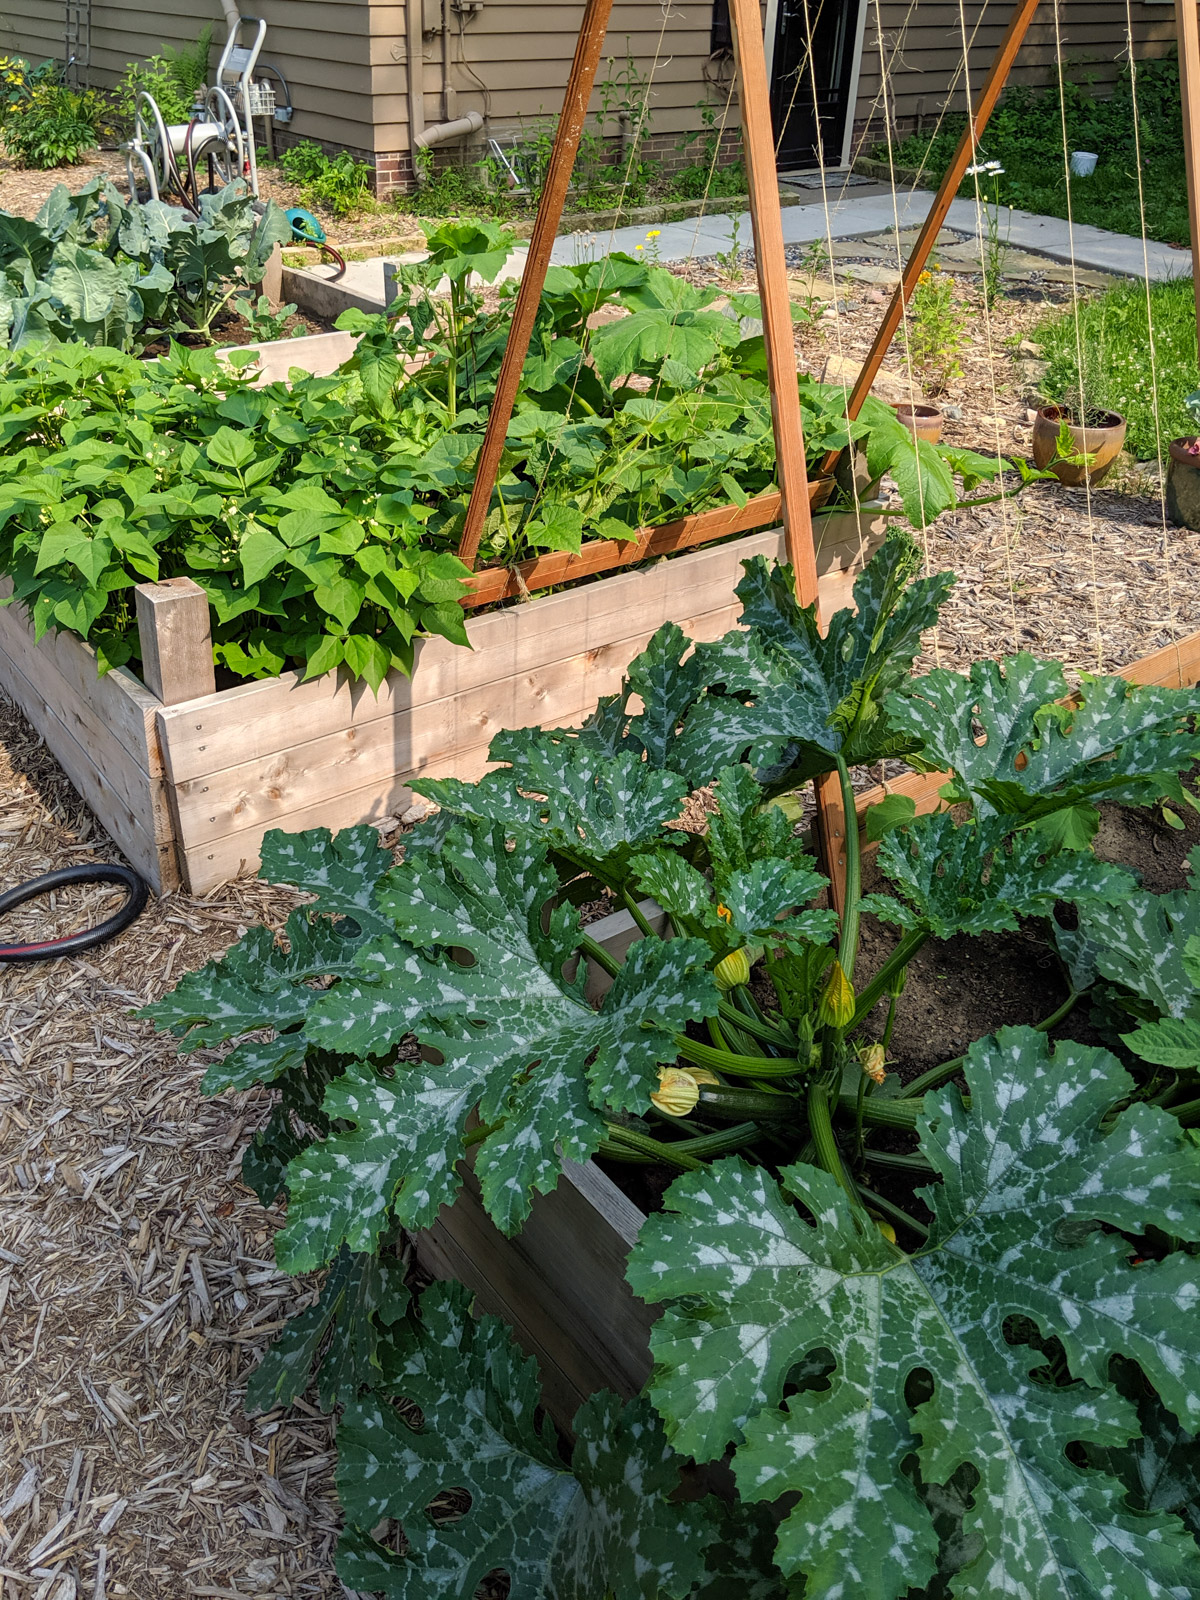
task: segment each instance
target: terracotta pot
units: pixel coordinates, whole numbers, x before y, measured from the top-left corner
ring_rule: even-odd
[[[1191,454],[1185,447],[1194,442],[1191,438],[1170,441],[1166,483],[1166,512],[1173,524],[1200,531],[1200,454]]]
[[[904,402],[893,405],[899,420],[912,430],[917,438],[935,444],[940,441],[944,424],[944,415],[937,406],[930,404]]]
[[[1116,412],[1103,411],[1089,412],[1085,427],[1075,423],[1070,408],[1053,405],[1039,409],[1033,428],[1032,443],[1034,463],[1041,470],[1049,469],[1064,485],[1075,486],[1085,483],[1099,484],[1107,474],[1123,446],[1127,428],[1126,419]],[[1072,454],[1085,454],[1092,458],[1087,466],[1055,460],[1058,434],[1064,419],[1068,424],[1072,441]]]

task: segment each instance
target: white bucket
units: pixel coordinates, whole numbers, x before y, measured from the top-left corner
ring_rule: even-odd
[[[1070,156],[1070,170],[1073,175],[1080,177],[1087,177],[1094,173],[1098,160],[1098,154],[1084,151],[1073,151]]]

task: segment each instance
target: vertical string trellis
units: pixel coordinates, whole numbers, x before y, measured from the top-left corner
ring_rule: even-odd
[[[976,143],[975,158],[969,171],[973,178],[982,283],[983,323],[996,457],[1002,459],[998,393],[996,381],[991,299],[993,290],[987,265],[984,258],[984,207],[979,176],[978,147]],[[1002,492],[999,500],[1007,587],[1014,654],[1019,651],[1020,638],[1015,595],[1008,499]],[[967,102],[968,126],[973,128],[972,97],[964,0],[958,0],[959,21],[964,53],[964,86]]]
[[[1086,426],[1087,413],[1084,378],[1084,365],[1079,288],[1075,255],[1075,239],[1072,207],[1070,157],[1066,112],[1065,78],[1062,51],[1060,0],[1052,0],[1059,101],[1061,139],[1064,168],[1072,308],[1076,350],[1079,402],[1078,418],[1081,429]],[[1098,576],[1095,549],[1095,524],[1090,477],[1085,471],[1083,481],[1088,534],[1097,671],[1104,671],[1104,647],[1099,604]]]
[[[1137,87],[1137,68],[1135,60],[1131,0],[1125,0],[1126,28],[1129,56],[1131,102],[1146,306],[1152,407],[1155,435],[1155,452],[1159,475],[1159,504],[1162,558],[1167,599],[1170,642],[1175,646],[1177,662],[1181,665],[1178,647],[1179,634],[1177,605],[1173,580],[1166,498],[1166,461],[1164,457],[1158,386],[1158,356],[1150,278],[1140,118]]]

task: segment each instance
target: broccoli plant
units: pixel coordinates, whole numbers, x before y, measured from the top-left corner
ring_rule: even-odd
[[[784,569],[747,564],[742,629],[693,650],[677,627],[662,628],[584,727],[502,733],[484,779],[418,782],[439,811],[407,836],[399,865],[363,829],[268,838],[263,874],[311,893],[279,944],[261,929],[147,1011],[190,1047],[234,1046],[207,1074],[210,1091],[273,1084],[279,1105],[247,1152],[246,1176],[264,1197],[287,1196],[276,1256],[293,1273],[330,1265],[321,1295],[282,1336],[253,1382],[255,1404],[287,1400],[314,1374],[321,1404],[345,1406],[340,1435],[344,1581],[408,1599],[471,1595],[497,1569],[530,1600],[828,1596],[1184,1596],[1197,1560],[1189,1492],[1200,1412],[1195,1144],[1200,921],[1195,892],[1155,897],[1092,851],[1097,805],[1182,797],[1200,750],[1200,695],[1088,677],[1074,693],[1057,666],[1026,657],[914,678],[911,667],[952,579],[918,576],[912,541],[893,533],[824,635]],[[468,1162],[496,1228],[512,1235],[570,1162],[595,1156],[679,1173],[629,1260],[633,1291],[664,1311],[653,1329],[654,1377],[632,1405],[597,1396],[575,1420],[572,1455],[535,1420],[536,1379],[491,1321],[464,1322],[464,1300],[437,1289],[410,1306],[394,1260],[398,1230],[423,1230],[456,1198]],[[1058,943],[1070,980],[1052,1014],[917,1075],[889,1072],[888,1044],[908,965],[922,944],[1024,927]],[[854,816],[853,766],[897,753],[948,776],[947,808],[923,817],[890,803],[866,819],[890,893],[862,894],[859,830],[849,828],[842,916],[821,904],[827,880],[795,827],[789,792],[811,776],[835,773]],[[1119,1020],[1114,1049],[1046,1039],[1090,988]],[[675,1493],[680,1465],[731,1460],[737,1505],[683,1507]],[[637,935],[622,960],[594,941],[576,908],[601,894],[627,909]],[[874,976],[860,973],[859,918],[869,912],[898,932]],[[1159,1493],[1153,1461],[1168,1450],[1184,1488]],[[699,785],[708,797],[703,831],[688,808]],[[425,1516],[466,1491],[468,1512]]]

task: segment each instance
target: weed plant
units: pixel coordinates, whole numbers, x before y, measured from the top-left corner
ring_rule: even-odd
[[[1182,278],[1152,285],[1148,297],[1145,283],[1132,280],[1119,284],[1078,311],[1068,309],[1049,317],[1037,327],[1034,337],[1048,363],[1041,386],[1048,399],[1079,407],[1082,393],[1084,407],[1116,410],[1128,418],[1127,448],[1140,459],[1155,458],[1170,439],[1196,432],[1183,399],[1197,384],[1195,304],[1192,279]],[[1082,351],[1082,384],[1079,357]]]
[[[966,324],[968,312],[955,298],[953,279],[935,267],[922,272],[908,309],[906,332],[908,355],[914,368],[923,375],[927,389],[934,394],[944,392],[951,382],[963,374],[957,355],[966,343]]]

